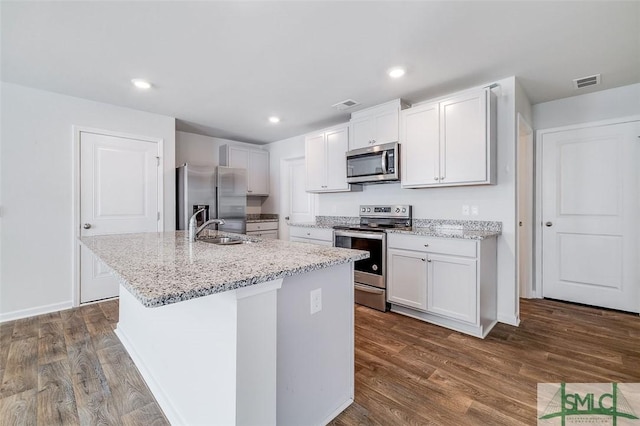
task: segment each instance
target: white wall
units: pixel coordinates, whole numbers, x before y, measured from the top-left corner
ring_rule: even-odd
[[[258,145],[245,143],[231,140],[200,135],[181,131],[176,131],[175,160],[175,168],[185,163],[197,165],[206,165],[215,166],[219,165],[219,147],[226,144],[246,146],[252,148],[262,148]],[[247,198],[247,208],[246,212],[249,214],[260,214],[262,211],[262,205],[266,198],[262,197],[251,196]]]
[[[590,122],[636,115],[640,114],[640,83],[616,88],[557,100],[533,105],[533,127],[537,130]]]
[[[62,95],[2,82],[0,86],[1,124],[0,192],[2,203],[0,230],[0,320],[66,308],[72,305],[72,276],[73,234],[72,213],[73,125],[164,139],[164,230],[175,230],[175,122],[173,118]]]
[[[503,232],[498,241],[498,312],[500,321],[512,324],[517,323],[518,306],[516,288],[515,247],[516,203],[515,192],[516,97],[516,81],[514,77],[497,81],[501,87],[501,95],[497,98],[498,106],[498,130],[497,155],[498,185],[442,188],[412,189],[401,189],[399,184],[366,185],[363,192],[319,194],[318,215],[341,216],[357,216],[359,204],[413,204],[415,218],[501,221],[503,225]],[[300,136],[266,145],[271,152],[272,177],[271,190],[272,195],[262,208],[266,211],[278,213],[279,205],[279,176],[274,176],[273,170],[277,170],[281,159],[304,155],[304,137]],[[479,208],[479,216],[462,216],[462,204],[475,205]],[[521,107],[527,115],[531,115],[526,109],[527,102],[525,95],[520,101]],[[286,226],[281,220],[281,227]]]

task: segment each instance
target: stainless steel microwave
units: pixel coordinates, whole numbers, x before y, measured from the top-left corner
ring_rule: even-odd
[[[347,183],[381,183],[399,180],[399,143],[395,142],[348,151],[346,154],[347,178]]]

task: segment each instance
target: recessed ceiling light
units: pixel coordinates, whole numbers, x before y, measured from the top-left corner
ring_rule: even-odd
[[[405,69],[398,67],[394,68],[392,68],[388,73],[390,77],[394,78],[398,78],[403,76],[405,73]]]
[[[140,89],[147,89],[151,88],[152,84],[147,81],[143,79],[132,79],[131,81],[133,85]]]
[[[274,123],[278,123],[280,122],[280,118],[276,116],[269,117],[268,121],[272,123],[276,124]]]

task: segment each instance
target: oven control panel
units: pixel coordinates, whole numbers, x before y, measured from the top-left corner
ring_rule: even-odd
[[[412,216],[412,209],[410,205],[360,205],[360,217],[373,217],[396,218],[405,218],[410,219]]]

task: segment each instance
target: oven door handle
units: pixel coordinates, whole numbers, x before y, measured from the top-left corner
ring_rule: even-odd
[[[372,289],[366,286],[361,285],[357,284],[354,284],[355,289],[365,292],[375,294],[383,294],[385,290],[381,289]]]
[[[383,174],[388,174],[388,165],[387,167],[388,159],[388,150],[387,152],[386,150],[382,152],[381,159],[381,163]]]
[[[376,240],[384,240],[384,233],[373,233],[355,232],[335,231],[335,236],[356,238],[360,238]]]

